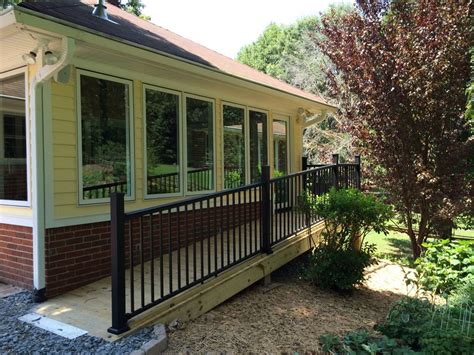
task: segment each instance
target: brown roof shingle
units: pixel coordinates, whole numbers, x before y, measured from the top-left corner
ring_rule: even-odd
[[[156,50],[196,63],[218,70],[224,73],[300,97],[331,106],[325,100],[318,96],[303,91],[290,85],[216,52],[150,22],[143,20],[116,7],[109,4],[107,8],[110,20],[116,22],[116,24],[103,20],[92,15],[94,0],[81,0],[83,1],[58,2],[36,2],[20,3],[21,7],[74,24],[81,27],[106,34],[110,36]]]

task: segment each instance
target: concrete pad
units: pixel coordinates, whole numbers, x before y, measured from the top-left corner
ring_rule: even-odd
[[[19,320],[33,325],[35,326],[71,340],[86,334],[88,332],[81,329],[40,315],[35,313],[31,313],[23,316],[19,318]]]

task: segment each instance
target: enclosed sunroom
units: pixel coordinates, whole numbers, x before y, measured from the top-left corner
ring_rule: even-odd
[[[124,197],[125,224],[130,236],[122,262],[130,262],[128,282],[136,265],[142,265],[141,309],[178,294],[170,280],[168,294],[154,295],[156,285],[151,281],[152,302],[145,301],[143,281],[145,267],[163,274],[164,253],[170,257],[185,247],[186,265],[194,262],[191,280],[178,276],[179,292],[195,286],[246,260],[280,241],[305,230],[312,224],[294,207],[309,179],[296,173],[302,170],[302,131],[311,121],[307,118],[320,119],[333,107],[317,96],[304,92],[110,5],[106,8],[109,18],[93,15],[96,2],[91,0],[57,2],[29,2],[5,9],[0,14],[0,211],[0,280],[34,290],[38,300],[56,296],[111,276],[111,251],[116,251],[111,236],[111,195]],[[337,183],[337,166],[332,171],[314,172],[312,187]],[[169,278],[181,270],[179,255],[176,266],[168,259]],[[237,233],[242,238],[238,247],[234,239],[219,241],[224,234]],[[345,169],[346,185],[357,176],[353,166]],[[264,210],[269,211],[267,225],[259,224]],[[295,256],[297,252],[279,259],[276,266]],[[309,244],[299,244],[298,254],[309,248]],[[157,237],[162,242],[157,249],[153,246]],[[263,236],[271,234],[273,239],[266,242]],[[188,259],[188,246],[195,253]],[[141,210],[139,222],[132,221]],[[235,294],[241,285],[227,295]]]

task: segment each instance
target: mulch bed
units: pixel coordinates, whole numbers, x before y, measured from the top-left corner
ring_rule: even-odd
[[[168,351],[172,353],[183,352],[266,353],[320,353],[319,336],[326,333],[342,334],[347,331],[363,328],[371,330],[375,324],[385,318],[392,304],[408,293],[404,281],[404,271],[401,266],[384,261],[369,270],[366,284],[350,295],[341,295],[333,292],[321,290],[298,278],[299,261],[294,261],[273,274],[272,280],[279,285],[270,290],[259,284],[250,287],[213,310],[168,335],[170,338]]]

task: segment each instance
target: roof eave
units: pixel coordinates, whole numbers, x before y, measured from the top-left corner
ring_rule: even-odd
[[[317,101],[279,89],[245,78],[228,73],[218,69],[164,52],[116,37],[85,27],[66,21],[35,11],[15,5],[12,9],[8,9],[6,12],[13,11],[16,22],[28,26],[36,27],[37,24],[29,22],[28,15],[34,17],[55,23],[64,26],[68,27],[74,30],[83,31],[106,39],[149,52],[153,53],[157,55],[184,63],[221,75],[235,79],[240,81],[249,83],[284,94],[302,101],[312,106],[316,106],[323,110],[327,110],[332,112],[336,110],[335,106],[326,102]],[[41,28],[46,31],[52,31],[48,29]],[[28,16],[23,16],[24,13]]]

